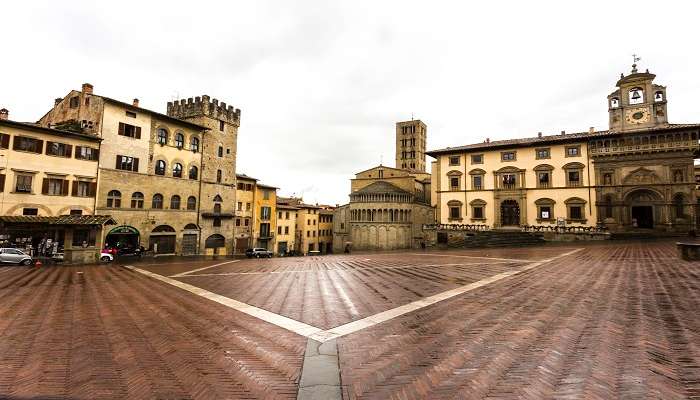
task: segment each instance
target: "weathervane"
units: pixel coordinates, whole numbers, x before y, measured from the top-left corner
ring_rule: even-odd
[[[637,65],[636,63],[641,60],[641,56],[640,58],[637,54],[632,54],[633,58],[632,73],[637,73]]]

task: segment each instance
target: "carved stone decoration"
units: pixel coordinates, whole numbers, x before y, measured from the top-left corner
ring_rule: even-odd
[[[659,176],[653,171],[643,167],[641,167],[629,173],[623,180],[623,184],[654,184],[660,182]]]

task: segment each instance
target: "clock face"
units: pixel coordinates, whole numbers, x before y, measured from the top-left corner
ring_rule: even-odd
[[[637,108],[631,109],[626,111],[626,122],[633,124],[639,124],[644,123],[649,121],[649,111],[645,108]]]

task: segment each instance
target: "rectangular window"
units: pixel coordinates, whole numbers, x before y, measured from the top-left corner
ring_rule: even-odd
[[[566,157],[576,157],[580,156],[580,146],[567,146],[566,149]]]
[[[310,237],[310,231],[307,231],[306,234],[307,238]]]
[[[475,219],[484,219],[483,207],[479,206],[475,206],[472,210],[472,218]]]
[[[277,234],[280,235],[282,234],[282,227],[280,226],[278,226],[277,230]]]
[[[515,161],[516,159],[516,153],[511,151],[507,152],[502,152],[501,155],[501,160],[504,161]]]
[[[568,171],[567,175],[568,179],[568,182],[569,186],[576,187],[581,185],[580,178],[580,172],[578,171]]]
[[[450,184],[451,190],[459,190],[459,186],[460,186],[458,177],[451,177],[450,180]]]
[[[77,247],[88,246],[95,246],[96,240],[96,231],[92,229],[75,229],[73,232],[73,236],[72,245]]]
[[[278,219],[282,219],[282,216],[283,214],[280,210],[278,213]]]
[[[549,172],[538,172],[538,187],[543,188],[548,188],[550,185],[550,176]]]
[[[472,178],[472,189],[475,190],[481,190],[483,185],[482,184],[482,176],[480,175],[474,175]]]
[[[460,161],[460,157],[458,156],[450,156],[449,159],[449,165],[451,166],[455,166],[459,165]]]
[[[0,174],[0,193],[3,192],[4,192],[5,186],[6,175],[4,174]]]
[[[270,195],[270,191],[266,189],[264,189],[263,192],[263,199],[265,200],[269,200]]]
[[[285,226],[284,232],[285,234],[289,234],[289,226]]]
[[[125,114],[128,117],[132,118],[136,118],[137,114],[134,112],[130,111],[126,111]]]
[[[8,149],[9,147],[10,135],[0,133],[0,149]]]
[[[33,175],[16,175],[16,181],[15,192],[20,193],[32,193],[32,181]]]
[[[119,135],[139,139],[141,138],[141,127],[131,125],[120,122],[119,124],[118,133]]]
[[[483,164],[483,154],[478,154],[476,155],[471,155],[471,164]]]
[[[137,158],[127,156],[117,155],[116,158],[116,169],[129,171],[133,171],[138,172],[139,159]]]
[[[34,216],[38,215],[38,209],[36,208],[23,208],[23,215],[27,216],[28,215]]]
[[[221,227],[221,219],[220,217],[217,217],[213,218],[213,227]]]
[[[43,149],[43,141],[33,138],[19,136],[15,136],[13,142],[13,150],[23,151],[36,153],[41,154]]]
[[[55,196],[63,195],[67,195],[68,189],[68,181],[64,179],[58,178],[45,178],[43,182],[42,190],[42,194],[50,195]]]
[[[502,177],[502,188],[505,189],[514,189],[516,186],[516,175],[512,174],[503,174]]]
[[[244,190],[244,184],[240,182],[237,185],[237,189],[240,190]]]
[[[550,157],[550,149],[548,148],[538,148],[540,149],[536,149],[536,159],[549,159]]]
[[[246,204],[246,211],[250,211],[251,209],[251,204],[252,203],[248,202]]]
[[[93,148],[80,146],[76,146],[75,153],[75,159],[85,160],[96,161],[99,159],[99,150]]]
[[[61,157],[71,157],[72,153],[72,146],[67,144],[55,142],[47,141],[46,144],[46,154],[49,155]]]
[[[82,210],[78,209],[72,209],[71,211],[70,209],[69,215],[82,215]]]
[[[245,190],[248,191],[252,191],[252,184],[246,184],[245,186]]]
[[[240,218],[237,218],[235,224],[236,227],[240,227],[241,226],[241,222]]]
[[[238,202],[237,205],[237,209],[238,211],[242,211],[242,202]]]
[[[289,220],[290,215],[288,211],[286,212],[285,213],[285,219]]]
[[[455,206],[451,207],[450,208],[450,219],[460,219],[461,217],[461,207]]]
[[[249,226],[249,220],[250,219],[246,218],[244,220],[244,226],[247,226],[245,227]]]
[[[551,207],[549,206],[540,206],[539,209],[539,213],[538,218],[541,219],[553,219],[552,214]]]
[[[582,214],[582,207],[580,206],[570,206],[569,209],[569,213],[570,213],[569,217],[570,219],[579,220],[583,219]]]
[[[79,106],[79,97],[77,96],[73,96],[75,97],[70,98],[69,103],[70,108],[78,108]]]
[[[271,208],[269,207],[261,207],[261,219],[265,220],[269,220],[270,218],[271,212]]]
[[[221,131],[224,131],[225,125],[224,126],[224,121],[220,121],[219,120],[220,124],[219,130]]]

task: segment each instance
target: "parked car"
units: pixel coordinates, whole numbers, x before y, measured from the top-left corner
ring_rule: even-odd
[[[142,246],[135,247],[129,246],[125,246],[123,247],[105,247],[102,251],[102,253],[107,254],[114,256],[141,256],[144,250]]]
[[[19,249],[13,248],[0,248],[0,263],[8,263],[24,265],[29,265],[33,263],[32,257],[27,254],[23,251]]]
[[[264,248],[249,248],[251,249],[247,249],[245,253],[248,258],[252,258],[254,257],[259,258],[264,257],[271,258],[273,255],[272,251],[270,251]]]
[[[111,252],[107,252],[104,250],[103,250],[100,255],[100,261],[105,262],[110,262],[114,261],[114,256]]]

